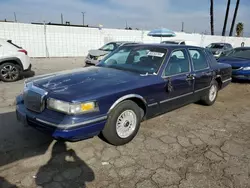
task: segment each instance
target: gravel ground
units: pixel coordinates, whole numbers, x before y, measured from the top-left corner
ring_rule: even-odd
[[[195,103],[169,113],[150,120],[143,123],[137,136],[132,142],[124,146],[114,147],[104,142],[97,137],[76,143],[65,143],[54,141],[49,137],[28,127],[24,127],[15,120],[14,97],[23,90],[23,80],[13,83],[0,83],[0,188],[14,187],[29,188],[38,187],[53,188],[68,187],[73,188],[77,187],[104,188],[121,188],[125,187],[152,188],[158,187],[163,188],[250,188],[250,85],[246,83],[233,83],[220,93],[217,102],[209,108]],[[61,70],[82,67],[83,58],[71,58],[69,59],[33,59],[33,69],[37,75]]]

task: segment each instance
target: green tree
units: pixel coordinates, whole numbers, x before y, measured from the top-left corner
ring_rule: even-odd
[[[225,36],[227,26],[227,22],[230,8],[231,0],[228,0],[226,12],[225,17],[223,29],[222,34],[222,36]]]
[[[239,22],[236,26],[236,33],[237,37],[242,37],[243,35],[244,28],[244,24],[241,22]]]
[[[210,23],[211,31],[211,35],[214,35],[214,1],[212,0],[210,0]]]

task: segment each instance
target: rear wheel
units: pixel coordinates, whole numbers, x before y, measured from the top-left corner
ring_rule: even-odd
[[[21,68],[20,66],[10,62],[6,62],[8,63],[5,63],[1,65],[0,66],[0,80],[4,81],[5,82],[12,82],[17,81],[20,77]]]
[[[218,88],[218,83],[215,79],[212,83],[210,88],[206,95],[202,98],[202,102],[206,105],[210,106],[214,104],[217,98],[219,87]]]
[[[141,120],[141,115],[140,108],[135,102],[128,100],[123,102],[122,102],[115,107],[111,112],[109,116],[106,124],[104,129],[102,133],[104,137],[109,143],[117,146],[126,144],[132,140],[136,135],[139,129]]]

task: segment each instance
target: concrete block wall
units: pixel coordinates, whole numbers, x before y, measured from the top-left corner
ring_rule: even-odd
[[[10,39],[14,42],[28,51],[30,57],[69,57],[86,56],[86,55],[90,49],[95,49],[100,47],[106,43],[112,41],[135,41],[147,43],[158,43],[162,40],[167,40],[167,38],[156,38],[147,36],[149,31],[131,30],[107,29],[90,28],[72,27],[44,25],[38,25],[22,23],[10,23],[2,22],[0,25],[0,38]],[[196,34],[192,34],[176,32],[177,36],[174,38],[192,41],[201,46],[204,47],[213,42],[229,42],[235,47],[240,46],[242,42],[245,42],[245,46],[250,46],[250,38],[227,37]]]

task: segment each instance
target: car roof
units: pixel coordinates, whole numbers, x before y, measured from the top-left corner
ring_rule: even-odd
[[[169,44],[165,44],[159,43],[161,44],[151,43],[153,44],[147,43],[149,44],[129,44],[125,46],[129,46],[142,47],[151,47],[164,48],[168,49],[170,48],[172,49],[179,48],[177,49],[182,48],[192,48],[205,49],[202,47],[195,46],[189,45],[185,45]]]
[[[221,45],[227,44],[232,45],[229,43],[219,42],[215,42],[210,44],[223,44]]]
[[[106,44],[111,43],[120,43],[124,44],[129,43],[133,43],[138,44],[136,43],[140,43],[142,42],[130,41],[112,41],[110,42],[109,42]]]
[[[8,40],[9,39],[0,38],[0,41],[3,42],[7,42]]]
[[[163,42],[181,42],[186,40],[176,39],[171,39],[162,41]]]

